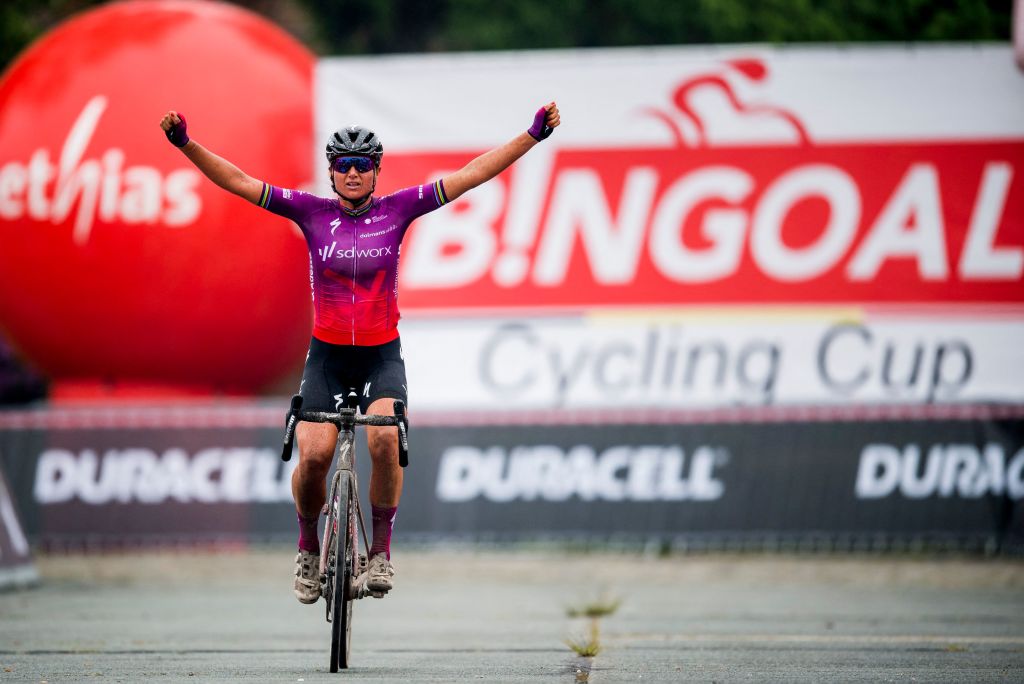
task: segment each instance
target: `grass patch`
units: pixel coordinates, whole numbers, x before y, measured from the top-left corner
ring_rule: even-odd
[[[590,621],[588,632],[586,635],[575,638],[571,637],[566,639],[565,643],[577,656],[584,657],[593,657],[599,654],[601,650],[600,638],[598,621],[594,619]]]
[[[617,611],[623,601],[619,598],[607,594],[604,594],[592,600],[586,601],[576,606],[570,606],[566,607],[566,615],[570,618],[578,618],[582,617],[594,619],[612,615]]]

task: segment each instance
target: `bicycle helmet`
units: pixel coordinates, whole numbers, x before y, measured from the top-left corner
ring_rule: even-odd
[[[380,166],[383,153],[383,147],[379,139],[373,131],[361,126],[351,126],[339,129],[332,134],[326,146],[326,154],[329,162],[340,156],[349,155],[363,155],[372,158],[376,166]]]

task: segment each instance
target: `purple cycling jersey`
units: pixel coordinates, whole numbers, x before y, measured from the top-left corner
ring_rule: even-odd
[[[300,228],[306,238],[310,256],[310,275],[314,306],[314,336],[325,342],[344,345],[377,345],[386,343],[398,337],[397,277],[401,241],[412,220],[448,203],[440,180],[431,184],[410,187],[380,198],[373,198],[369,206],[357,212],[350,212],[342,207],[338,199],[330,199],[265,184],[258,204],[269,211],[293,220]]]

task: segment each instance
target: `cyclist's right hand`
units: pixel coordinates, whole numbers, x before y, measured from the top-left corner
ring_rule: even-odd
[[[184,115],[172,110],[166,113],[160,121],[160,125],[169,141],[177,147],[182,148],[189,142],[189,138],[187,134],[187,124]]]

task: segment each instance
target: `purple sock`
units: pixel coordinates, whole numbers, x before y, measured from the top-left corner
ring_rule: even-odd
[[[299,533],[298,548],[312,553],[319,554],[320,548],[318,533],[318,523],[319,517],[309,518],[305,518],[300,514],[296,513],[299,525]]]
[[[372,543],[369,555],[371,557],[379,553],[385,553],[390,561],[390,544],[392,532],[397,511],[397,507],[379,507],[372,504],[372,520],[373,526]]]

